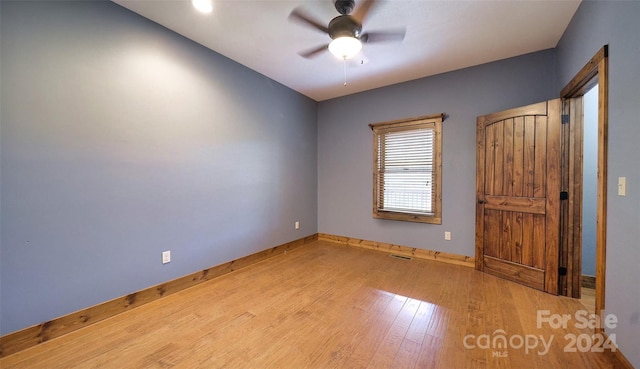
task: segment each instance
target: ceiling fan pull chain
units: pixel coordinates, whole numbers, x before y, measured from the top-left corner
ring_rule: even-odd
[[[347,84],[347,70],[346,72],[347,66],[347,60],[345,57],[343,60],[344,78],[344,85],[346,88]]]

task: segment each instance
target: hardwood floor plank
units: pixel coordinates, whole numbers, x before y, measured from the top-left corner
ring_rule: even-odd
[[[427,334],[424,339],[417,357],[416,363],[414,367],[422,369],[428,369],[437,368],[439,362],[446,362],[446,360],[441,360],[440,356],[444,343],[440,338]]]
[[[399,351],[410,326],[417,312],[420,302],[421,301],[409,298],[405,302],[403,306],[386,335],[377,350],[374,356],[367,367],[372,368],[387,368],[392,367],[392,364]]]
[[[378,348],[383,341],[386,335],[408,298],[400,295],[394,295],[391,301],[387,307],[369,327],[348,359],[349,366],[356,368],[367,368]]]
[[[353,298],[359,302],[344,310],[342,314],[337,314],[329,328],[332,333],[324,335],[322,340],[311,354],[312,359],[310,367],[318,367],[322,364],[327,366],[340,368],[345,366],[343,362],[352,352],[361,335],[362,329],[371,323],[371,319],[378,316],[390,302],[393,299],[391,294],[382,292],[376,289],[367,288],[363,288],[361,293]]]
[[[424,301],[419,301],[419,305],[409,327],[400,347],[391,365],[394,368],[413,368],[417,360],[420,350],[425,338],[427,329],[434,312],[434,305]]]
[[[323,363],[327,363],[326,367],[332,368],[357,367],[365,367],[367,360],[354,361],[353,355],[364,339],[369,339],[369,337],[379,326],[378,317],[396,306],[391,304],[394,300],[395,295],[384,291],[376,290],[371,290],[375,292],[375,303],[371,305],[371,309],[361,310],[354,325],[340,335],[340,340],[333,339],[333,334],[327,337],[327,342],[332,342],[330,347],[335,347],[332,351],[327,350],[315,359],[312,368],[323,367]]]

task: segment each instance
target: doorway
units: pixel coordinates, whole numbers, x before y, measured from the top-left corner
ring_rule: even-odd
[[[561,206],[560,253],[560,267],[559,290],[560,294],[576,298],[581,298],[584,273],[594,273],[593,313],[600,315],[604,307],[606,254],[607,152],[608,102],[608,48],[606,44],[578,73],[561,92],[563,103],[562,171],[561,188],[564,201]],[[594,133],[591,125],[596,125],[595,142],[587,142]],[[588,263],[582,264],[595,255],[594,269]],[[591,188],[592,184],[594,169],[596,174],[595,179],[595,188]],[[591,241],[595,246],[595,250],[588,245]],[[596,165],[589,163],[592,159]],[[584,146],[588,151],[583,151]]]
[[[581,302],[590,313],[595,313],[595,291],[596,269],[596,230],[597,208],[597,178],[598,166],[597,162],[598,132],[598,83],[583,96],[583,151],[582,160],[583,174],[582,183],[583,187],[582,196],[582,239],[580,293]]]

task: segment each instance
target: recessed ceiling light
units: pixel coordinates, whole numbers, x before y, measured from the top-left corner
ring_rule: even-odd
[[[191,2],[194,8],[203,13],[211,13],[213,9],[213,7],[212,0],[191,0]]]

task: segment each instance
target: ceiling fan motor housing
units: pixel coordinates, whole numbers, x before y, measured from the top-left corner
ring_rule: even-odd
[[[354,20],[351,16],[347,15],[341,15],[331,20],[328,27],[329,33],[331,39],[335,39],[339,37],[351,37],[360,38],[362,30],[362,26]]]
[[[335,7],[338,12],[343,15],[345,15],[350,14],[353,10],[355,6],[355,0],[336,0],[335,3]]]

